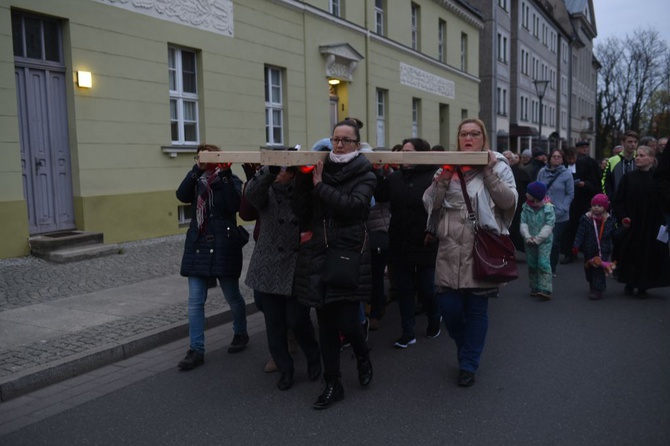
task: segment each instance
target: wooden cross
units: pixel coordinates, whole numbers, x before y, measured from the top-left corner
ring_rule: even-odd
[[[258,152],[236,151],[202,152],[198,154],[200,163],[251,163],[265,165],[288,166],[294,166],[315,165],[319,160],[324,161],[328,155],[326,151],[321,152],[285,150],[262,150]],[[360,152],[373,164],[392,164],[401,165],[405,164],[422,165],[488,165],[488,152],[455,152],[451,151],[437,152],[396,152],[380,151],[378,152]]]

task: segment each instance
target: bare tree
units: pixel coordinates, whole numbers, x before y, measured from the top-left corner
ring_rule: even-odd
[[[616,143],[621,132],[630,129],[645,133],[651,130],[651,124],[654,112],[650,102],[660,89],[667,89],[670,61],[670,51],[666,42],[662,40],[656,30],[645,29],[634,32],[632,36],[626,35],[624,39],[611,38],[596,47],[597,57],[602,67],[599,72],[598,91],[598,122],[597,137],[599,146],[611,148]]]

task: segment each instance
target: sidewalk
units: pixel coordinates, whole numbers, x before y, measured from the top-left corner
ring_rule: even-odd
[[[188,336],[187,305],[188,288],[187,280],[179,274],[184,235],[121,244],[120,254],[92,260],[56,265],[33,257],[0,260],[0,400],[5,401],[111,363],[126,359],[139,353]],[[206,310],[208,328],[229,322],[232,318],[219,287],[210,290]],[[256,311],[251,290],[243,284],[253,245],[253,239],[245,247],[243,269],[239,287],[247,304],[247,314]],[[184,338],[184,353],[188,348],[188,341]],[[175,357],[175,366],[181,357]]]

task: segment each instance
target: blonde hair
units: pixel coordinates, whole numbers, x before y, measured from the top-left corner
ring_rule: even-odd
[[[641,151],[645,152],[648,156],[652,158],[652,167],[656,167],[658,163],[658,161],[655,155],[655,150],[650,147],[645,145],[641,145],[636,148],[636,151]]]
[[[489,149],[489,141],[488,136],[484,122],[477,118],[466,118],[459,124],[458,129],[456,136],[456,147],[460,152],[460,145],[459,136],[462,126],[466,124],[471,123],[477,125],[480,129],[482,131],[483,141],[482,151],[485,151]]]

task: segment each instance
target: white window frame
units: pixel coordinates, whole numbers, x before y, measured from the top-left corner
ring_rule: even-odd
[[[414,3],[411,3],[411,40],[411,46],[413,50],[420,51],[420,6]]]
[[[375,32],[380,35],[384,35],[384,4],[385,0],[375,0],[375,13],[374,11],[375,19]]]
[[[497,87],[497,114],[503,116],[507,116],[507,89],[502,87]]]
[[[342,7],[341,0],[329,0],[329,13],[335,16],[340,17],[342,16]]]
[[[376,89],[376,125],[376,137],[377,147],[386,147],[386,114],[387,91],[382,89]]]
[[[171,140],[173,145],[199,145],[199,103],[197,79],[197,66],[198,60],[196,51],[173,46],[168,46],[168,61],[169,83]],[[185,72],[183,60],[186,54],[193,56],[193,72]],[[184,91],[184,81],[187,74],[192,78],[192,91]],[[189,139],[186,135],[188,126],[194,130],[194,137]],[[177,128],[176,140],[173,131],[175,124]],[[188,110],[192,110],[189,117]]]
[[[498,50],[497,59],[498,61],[507,64],[508,62],[508,37],[504,34],[499,32],[497,35],[497,52]]]
[[[284,71],[280,68],[273,66],[266,65],[264,68],[265,117],[266,146],[279,146],[284,145],[284,106],[283,102],[284,98],[283,83]],[[275,134],[276,129],[279,129],[278,139]],[[279,75],[276,77],[272,76],[275,74]]]
[[[438,19],[438,60],[441,62],[446,63],[446,53],[447,47],[446,42],[447,26],[447,22],[442,19]]]
[[[508,12],[508,0],[498,0],[498,5],[503,11]]]
[[[421,105],[421,99],[417,98],[412,98],[412,138],[419,138],[420,125]]]
[[[460,47],[461,55],[460,53],[461,63],[461,70],[467,73],[468,65],[468,53],[467,55],[468,49],[468,35],[465,33],[461,33],[461,43]]]

